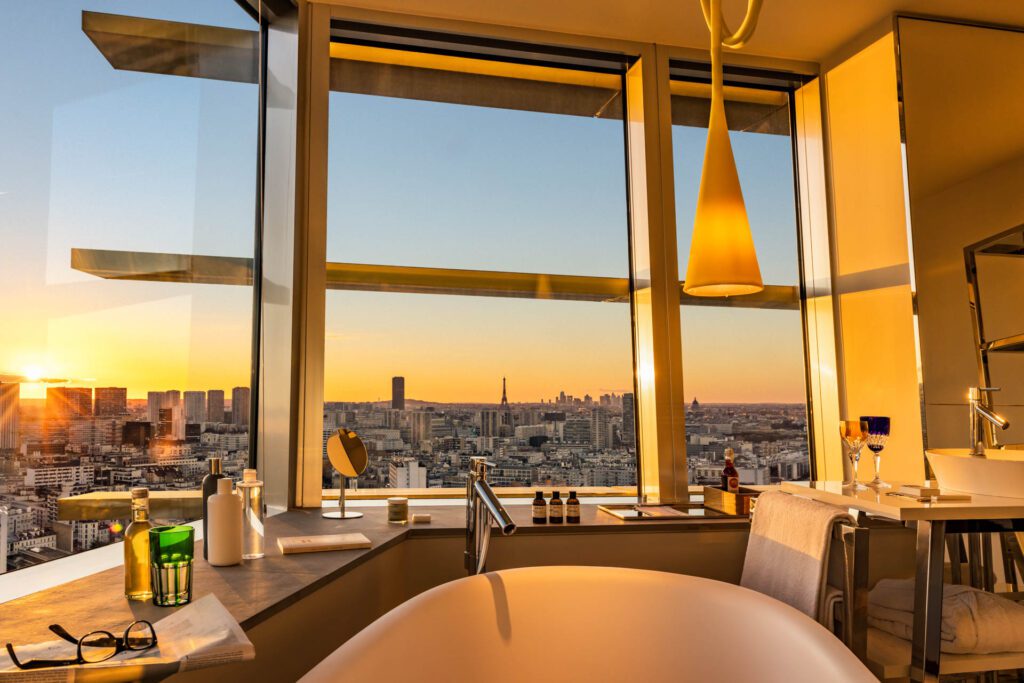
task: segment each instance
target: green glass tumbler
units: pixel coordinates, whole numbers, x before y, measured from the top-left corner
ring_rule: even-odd
[[[194,550],[194,528],[190,526],[161,526],[150,529],[150,563],[153,597],[153,603],[158,606],[175,606],[190,603],[192,595],[192,581]]]

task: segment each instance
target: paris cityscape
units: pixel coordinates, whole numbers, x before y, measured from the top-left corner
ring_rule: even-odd
[[[127,388],[48,386],[45,399],[20,399],[19,383],[0,383],[0,535],[7,540],[0,548],[0,572],[16,570],[119,541],[125,522],[58,520],[57,499],[95,491],[123,491],[141,485],[157,491],[198,489],[211,457],[221,457],[225,473],[238,479],[248,460],[250,397],[249,387],[196,391],[150,391],[145,399],[128,399]],[[405,377],[393,377],[391,400],[368,402],[325,401],[323,431],[325,488],[336,488],[340,482],[326,458],[326,441],[339,427],[357,431],[368,449],[369,465],[351,488],[463,488],[470,456],[485,455],[496,464],[488,476],[495,487],[632,487],[636,485],[636,430],[634,394],[628,392],[578,396],[565,393],[531,402],[516,401],[505,379],[496,380],[496,403],[438,403],[406,397]],[[756,484],[805,479],[809,473],[805,406],[801,404],[701,404],[695,397],[686,409],[688,467],[692,484],[718,483],[726,448],[734,449],[742,484]]]

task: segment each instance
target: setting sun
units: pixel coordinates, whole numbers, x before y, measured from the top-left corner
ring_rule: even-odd
[[[25,379],[26,382],[31,383],[37,383],[46,376],[45,370],[36,365],[29,365],[24,367],[21,373]]]

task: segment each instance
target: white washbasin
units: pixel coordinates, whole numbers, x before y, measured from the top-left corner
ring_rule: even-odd
[[[937,480],[939,489],[972,494],[1016,498],[1024,498],[1024,451],[1018,450],[987,449],[985,457],[971,456],[968,448],[932,449],[925,452]]]
[[[369,683],[375,681],[429,683],[519,683],[523,681],[558,681],[562,683],[676,683],[680,681],[812,683],[877,683],[865,666],[829,631],[796,609],[754,591],[718,581],[655,571],[600,567],[564,566],[511,569],[455,580],[428,591],[400,605],[353,637],[301,679],[301,683]]]

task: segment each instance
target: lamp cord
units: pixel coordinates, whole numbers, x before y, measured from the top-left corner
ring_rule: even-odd
[[[747,11],[745,16],[737,31],[732,32],[726,23],[721,8],[721,0],[713,3],[718,6],[718,11],[713,13],[712,4],[713,0],[701,0],[701,8],[708,28],[714,33],[713,21],[717,18],[720,27],[719,31],[720,37],[718,44],[734,49],[738,49],[744,46],[754,32],[759,16],[762,0],[748,0]]]

